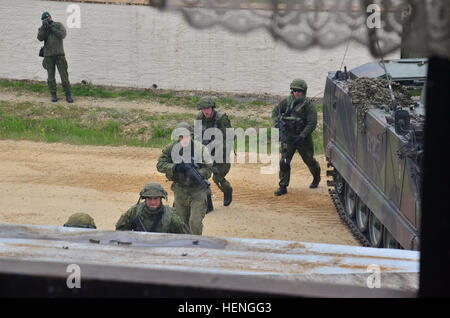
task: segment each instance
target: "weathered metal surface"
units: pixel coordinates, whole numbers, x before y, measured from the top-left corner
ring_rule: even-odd
[[[178,272],[203,274],[271,277],[277,280],[285,281],[341,283],[352,286],[367,287],[366,281],[370,274],[370,266],[376,266],[380,271],[382,287],[386,288],[416,291],[419,268],[419,253],[414,251],[366,248],[351,246],[256,239],[207,237],[190,235],[92,230],[60,227],[25,225],[0,225],[0,259],[54,262],[68,264],[93,264],[105,266],[118,266],[156,270],[170,270]],[[401,279],[384,279],[385,277],[404,277]],[[0,260],[0,273],[3,268]]]

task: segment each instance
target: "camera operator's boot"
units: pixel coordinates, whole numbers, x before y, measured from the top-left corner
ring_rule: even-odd
[[[321,178],[322,177],[318,176],[316,178],[315,176],[310,186],[308,187],[311,188],[317,188],[320,182]]]
[[[57,98],[56,93],[51,93],[51,102],[57,102]]]
[[[231,204],[232,200],[232,189],[228,190],[230,191],[224,193],[224,206],[229,206]]]
[[[274,192],[276,193],[273,193],[277,196],[283,195],[287,193],[287,187],[285,186],[280,186],[278,190]]]
[[[71,96],[71,93],[66,93],[66,101],[69,103],[73,103],[73,100]]]
[[[206,213],[208,213],[214,210],[212,201],[211,194],[208,194],[207,197],[207,209]]]

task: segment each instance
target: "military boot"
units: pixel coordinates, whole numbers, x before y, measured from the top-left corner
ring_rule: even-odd
[[[207,196],[207,209],[206,213],[208,213],[214,210],[211,196],[209,193]]]
[[[273,193],[277,196],[279,196],[283,195],[287,193],[287,187],[285,186],[280,186],[278,190]]]
[[[319,175],[318,177],[314,177],[314,178],[310,186],[308,187],[311,188],[317,188],[319,184],[321,179]]]
[[[57,102],[57,98],[56,93],[51,93],[51,102]]]
[[[224,193],[224,206],[227,206],[231,204],[232,200],[232,189],[230,189],[230,190]]]
[[[69,103],[73,103],[73,100],[70,93],[66,93],[66,101]]]

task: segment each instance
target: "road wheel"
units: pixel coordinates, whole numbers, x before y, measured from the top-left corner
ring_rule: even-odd
[[[383,247],[386,248],[399,249],[400,247],[400,245],[392,235],[386,228],[384,228],[383,239]]]
[[[356,208],[355,216],[356,220],[356,224],[359,230],[363,233],[367,231],[369,218],[370,213],[371,213],[367,206],[363,203],[361,199],[358,198]]]
[[[345,184],[344,180],[340,174],[336,171],[335,180],[334,178],[335,188],[336,192],[340,195],[342,195],[344,194],[344,190]]]
[[[384,241],[382,240],[383,236],[384,227],[382,224],[375,215],[371,211],[369,218],[368,229],[369,235],[369,239],[372,246],[373,247],[380,247]]]
[[[345,203],[345,211],[347,215],[350,219],[353,219],[355,215],[356,207],[357,196],[355,193],[348,184],[345,184],[345,193],[344,197]]]

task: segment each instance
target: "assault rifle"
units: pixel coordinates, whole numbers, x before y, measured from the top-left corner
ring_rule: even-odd
[[[286,132],[287,134],[287,125],[286,121],[281,113],[281,109],[278,105],[278,118],[275,124],[275,127],[279,129],[279,137],[281,142],[282,152],[283,153],[285,153],[287,149]]]
[[[199,167],[197,163],[185,163],[186,171],[186,175],[190,180],[194,180],[199,184],[201,185],[204,190],[208,190],[210,187],[210,182],[201,175],[199,171],[198,172]]]
[[[148,232],[142,220],[138,214],[137,217],[133,220],[133,224],[132,224],[135,231],[146,232]]]

